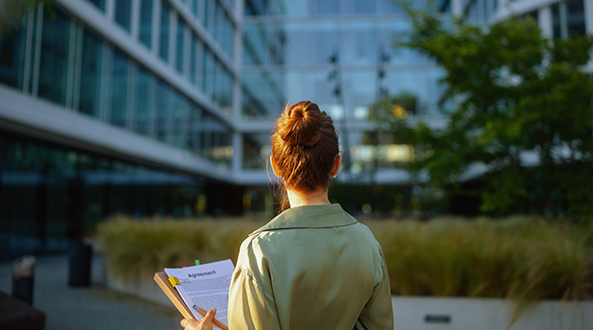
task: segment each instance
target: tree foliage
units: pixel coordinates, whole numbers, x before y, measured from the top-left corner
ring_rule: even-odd
[[[530,20],[511,19],[485,28],[466,25],[458,21],[449,27],[438,17],[429,13],[409,12],[414,27],[409,37],[403,44],[431,58],[445,70],[443,80],[448,90],[443,101],[454,103],[453,109],[443,112],[447,123],[444,127],[436,128],[416,118],[398,118],[385,111],[375,119],[380,123],[388,122],[390,129],[407,131],[415,144],[417,159],[408,168],[415,173],[429,172],[428,184],[434,187],[446,187],[449,192],[461,188],[470,170],[480,168],[482,186],[473,192],[482,200],[480,211],[495,214],[518,212],[538,213],[553,217],[560,215],[581,216],[593,216],[593,195],[590,190],[593,185],[593,78],[586,68],[593,50],[593,39],[591,35],[553,41],[545,38],[536,23]]]
[[[4,33],[9,33],[12,27],[21,23],[29,11],[36,9],[37,5],[42,4],[47,8],[52,8],[53,0],[0,0],[0,38]]]

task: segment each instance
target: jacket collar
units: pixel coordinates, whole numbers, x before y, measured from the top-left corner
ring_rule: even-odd
[[[341,208],[340,204],[300,206],[286,210],[249,235],[254,235],[260,232],[264,231],[299,228],[327,228],[351,225],[358,222]]]

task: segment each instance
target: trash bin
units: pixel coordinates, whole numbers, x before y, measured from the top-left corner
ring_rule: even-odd
[[[34,278],[34,271],[36,260],[34,256],[27,255],[29,256],[24,256],[18,259],[13,263],[12,270],[13,285],[12,288],[12,296],[25,302],[32,306],[33,300]]]
[[[74,287],[86,287],[90,286],[91,263],[92,255],[92,248],[89,244],[79,241],[71,242],[69,253],[69,265],[70,269],[69,274],[69,286]]]

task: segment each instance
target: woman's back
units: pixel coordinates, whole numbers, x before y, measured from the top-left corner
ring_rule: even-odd
[[[368,228],[343,211],[339,204],[302,206],[286,210],[267,224],[250,235],[244,242],[241,248],[229,299],[229,326],[234,329],[352,329],[359,321],[358,329],[393,329],[389,281],[379,245]]]

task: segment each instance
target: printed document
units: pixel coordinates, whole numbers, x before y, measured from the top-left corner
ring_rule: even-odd
[[[230,284],[234,268],[231,259],[201,265],[182,268],[164,268],[166,275],[175,277],[179,280],[180,284],[175,286],[187,306],[191,311],[196,319],[201,319],[203,316],[193,307],[194,305],[206,311],[216,307],[216,313],[215,318],[227,325],[228,299]],[[215,324],[214,329],[219,329]]]

